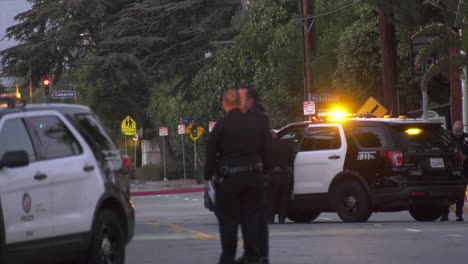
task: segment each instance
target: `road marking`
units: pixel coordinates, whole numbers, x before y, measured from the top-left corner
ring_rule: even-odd
[[[449,237],[464,237],[464,235],[454,234],[448,234]]]
[[[380,224],[374,224],[375,227],[382,227],[382,225]]]
[[[167,226],[171,228],[175,231],[182,232],[187,232],[191,233],[193,237],[198,239],[205,240],[209,239],[216,240],[220,240],[219,236],[213,235],[207,233],[192,229],[170,223],[165,223],[157,221],[152,221],[150,222],[146,222],[147,224],[159,226],[159,225],[163,225]]]
[[[200,231],[193,229],[187,228],[176,224],[160,222],[161,221],[148,221],[150,222],[145,222],[146,224],[158,226],[163,225],[167,226],[173,229],[174,231],[179,232],[186,232],[191,233],[191,237],[201,240],[215,240],[219,241],[220,237],[216,235],[214,235]],[[244,247],[243,240],[241,239],[240,238],[238,244],[239,248],[243,248]],[[140,238],[140,240],[144,240],[144,238]],[[151,240],[151,235],[150,238]]]
[[[323,217],[318,217],[318,219],[329,221],[333,220],[330,218]]]
[[[199,199],[192,199],[192,201],[199,201]]]
[[[168,198],[171,196],[166,195],[163,197]]]
[[[405,231],[414,232],[422,232],[422,230],[414,229],[405,229]]]
[[[184,200],[189,201],[187,200],[191,200],[188,198],[184,198]]]

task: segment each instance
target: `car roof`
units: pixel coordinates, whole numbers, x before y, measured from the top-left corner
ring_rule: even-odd
[[[340,124],[344,126],[354,126],[365,123],[370,124],[378,125],[385,124],[436,124],[440,125],[440,123],[436,121],[429,120],[418,118],[349,118],[344,121],[340,122],[320,121],[316,122],[308,121],[297,122],[291,123],[277,130],[279,134],[287,128],[298,126],[305,126],[317,124]]]
[[[23,106],[21,105],[17,105],[12,108],[0,108],[0,119],[5,115],[13,113],[24,112],[28,112],[46,110],[50,110],[57,111],[64,114],[68,114],[72,115],[80,113],[93,113],[89,107],[83,105],[71,104],[51,103],[53,104],[31,104]]]

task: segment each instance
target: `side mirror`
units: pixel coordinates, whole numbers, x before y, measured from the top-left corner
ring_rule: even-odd
[[[20,150],[22,151],[9,151],[5,153],[2,157],[0,161],[0,168],[7,167],[16,167],[25,166],[29,164],[29,159],[28,154],[24,151]]]

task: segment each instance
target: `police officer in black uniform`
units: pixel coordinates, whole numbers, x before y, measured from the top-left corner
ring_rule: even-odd
[[[262,121],[266,127],[270,130],[269,120],[265,113],[263,107],[259,104],[258,95],[256,91],[253,87],[247,86],[243,86],[238,90],[240,97],[240,110],[245,113],[252,113],[258,116]],[[269,264],[268,255],[269,257],[269,237],[268,226],[267,207],[266,192],[262,200],[262,208],[261,206],[262,213],[258,215],[258,235],[259,247],[261,258],[261,264]],[[245,260],[245,256],[243,256],[236,260],[236,264],[240,264],[247,263]],[[265,181],[266,186],[270,180],[270,175],[265,173],[264,177]],[[271,137],[269,137],[269,141],[268,145],[269,153],[271,153]]]
[[[287,212],[287,207],[291,190],[292,180],[292,171],[295,155],[293,148],[287,143],[278,138],[275,132],[271,132],[273,140],[272,145],[272,164],[271,181],[267,189],[268,207],[268,217],[269,223],[274,223],[275,215],[278,214],[278,222],[282,224],[285,223]]]
[[[463,132],[463,125],[461,121],[456,121],[453,125],[452,133],[457,143],[458,149],[461,155],[462,162],[463,168],[463,175],[468,183],[468,134]],[[456,221],[463,221],[463,211],[465,199],[465,192],[459,194],[460,195],[456,203],[456,213],[455,211],[457,217]],[[440,221],[447,221],[449,212],[449,206],[445,208],[444,207]],[[466,190],[466,185],[465,188]]]
[[[262,199],[264,195],[263,184],[263,175],[271,169],[270,161],[269,142],[270,136],[268,128],[260,117],[253,113],[242,113],[239,109],[239,96],[236,90],[227,90],[223,96],[223,107],[226,113],[224,117],[217,123],[209,136],[206,149],[205,180],[210,181],[214,171],[217,170],[220,178],[216,184],[216,193],[215,198],[216,214],[218,218],[222,250],[219,264],[234,264],[237,246],[238,225],[241,225],[244,242],[244,255],[247,263],[260,263],[260,257],[258,245],[258,220],[262,205]]]

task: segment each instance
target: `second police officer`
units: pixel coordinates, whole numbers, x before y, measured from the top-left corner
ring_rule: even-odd
[[[456,121],[453,125],[452,132],[454,137],[457,144],[458,151],[459,151],[462,164],[462,168],[463,174],[465,181],[468,181],[468,134],[463,132],[463,125],[461,121]],[[459,197],[456,203],[456,209],[455,213],[457,217],[456,221],[463,221],[463,213],[465,198],[465,192],[460,193]],[[449,206],[443,208],[442,216],[440,221],[447,221],[449,213]]]
[[[249,86],[244,86],[238,89],[240,100],[240,108],[241,112],[246,113],[251,113],[256,115],[264,124],[268,128],[268,132],[270,129],[269,120],[265,113],[264,109],[259,102],[258,95],[256,91],[253,87]],[[261,261],[262,264],[269,264],[269,237],[268,224],[267,209],[266,188],[265,190],[265,194],[262,199],[262,204],[261,208],[262,212],[258,216],[258,238]],[[240,264],[245,263],[245,256],[243,256],[237,260],[235,264]],[[271,153],[271,137],[268,137],[268,143],[269,153]],[[264,176],[267,184],[270,178],[269,174]]]
[[[239,224],[241,226],[244,243],[244,263],[261,263],[258,242],[258,224],[259,214],[263,213],[262,202],[264,196],[263,175],[270,171],[270,141],[271,137],[268,128],[260,116],[251,112],[242,113],[239,108],[240,99],[237,90],[230,89],[224,93],[222,104],[226,113],[224,117],[218,121],[209,136],[206,149],[205,172],[205,179],[208,183],[216,169],[219,179],[216,185],[215,203],[219,226],[222,251],[219,262],[221,264],[234,264],[237,247],[237,237]]]

